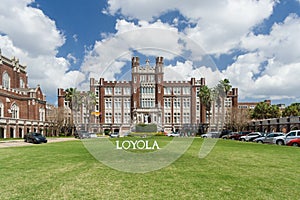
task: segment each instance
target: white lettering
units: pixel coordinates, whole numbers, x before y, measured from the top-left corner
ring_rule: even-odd
[[[160,147],[158,145],[157,141],[155,140],[152,148],[153,150],[155,146],[157,148],[155,149],[160,149]]]
[[[130,141],[126,140],[122,142],[122,148],[126,150],[130,148],[131,144],[130,146]],[[125,146],[126,142],[128,144],[127,147]]]
[[[130,149],[137,149],[141,150],[145,149],[147,150],[160,149],[160,148],[156,140],[154,142],[151,148],[150,144],[149,146],[149,142],[147,139],[146,141],[142,140],[137,140],[133,141],[129,140],[125,140],[123,141],[116,141],[116,149],[120,150],[121,149],[127,150]]]

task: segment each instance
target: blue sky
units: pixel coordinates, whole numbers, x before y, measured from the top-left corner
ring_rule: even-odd
[[[271,99],[273,103],[283,103],[300,102],[299,82],[300,70],[300,41],[298,37],[300,33],[300,0],[264,0],[260,1],[248,0],[221,0],[201,1],[193,0],[189,1],[169,0],[162,1],[156,0],[151,1],[137,0],[78,0],[74,1],[68,0],[2,0],[0,7],[0,47],[4,56],[10,57],[15,56],[20,59],[21,64],[26,64],[31,88],[40,84],[50,103],[56,103],[57,88],[77,87],[83,90],[88,89],[90,77],[98,79],[103,77],[109,80],[120,80],[126,78],[130,69],[131,56],[139,56],[143,65],[148,57],[152,66],[156,56],[163,56],[165,60],[165,71],[167,80],[176,80],[205,77],[208,85],[212,87],[221,79],[228,78],[233,86],[239,88],[240,101],[261,101],[267,99]]]

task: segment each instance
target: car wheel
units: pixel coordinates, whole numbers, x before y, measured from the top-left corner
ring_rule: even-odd
[[[298,147],[300,145],[297,143],[292,143],[292,146]]]
[[[223,139],[227,140],[227,138],[225,136]]]
[[[205,136],[203,136],[203,138],[208,138]]]
[[[258,139],[257,143],[263,144],[263,141],[259,140]]]
[[[240,140],[244,142],[246,140],[243,138]]]
[[[236,140],[233,138],[231,138],[231,140]]]
[[[284,145],[284,142],[281,140],[280,140],[275,143],[278,145]]]

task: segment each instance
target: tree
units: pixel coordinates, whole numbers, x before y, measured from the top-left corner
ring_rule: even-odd
[[[230,110],[227,117],[226,118],[225,123],[226,127],[228,130],[237,131],[241,131],[248,126],[248,122],[250,121],[250,113],[248,109],[242,109],[235,107]]]
[[[65,100],[69,102],[69,107],[71,111],[71,117],[70,122],[65,126],[67,126],[70,131],[71,129],[71,134],[73,135],[75,130],[74,123],[74,119],[73,114],[74,116],[74,110],[77,111],[78,111],[79,107],[80,104],[81,106],[81,96],[79,90],[78,92],[76,88],[69,88],[64,91],[66,91]]]
[[[200,99],[201,104],[204,105],[206,112],[206,118],[208,115],[208,126],[210,122],[211,109],[212,99],[212,90],[207,86],[205,85],[200,88],[200,91],[198,95]]]
[[[91,118],[92,112],[96,111],[95,110],[95,106],[97,102],[97,99],[95,93],[88,91],[88,92],[84,94],[82,98],[82,102],[84,109],[86,113],[84,113],[87,118],[84,122],[85,124],[86,130],[89,130],[89,127],[87,123],[89,123],[91,122]]]
[[[282,114],[284,117],[295,116],[300,116],[300,103],[292,103],[291,105],[285,108]]]
[[[274,105],[270,105],[265,102],[261,102],[257,104],[252,112],[251,117],[253,119],[261,119],[276,118],[280,117],[280,111],[278,106]]]
[[[217,123],[217,129],[219,129],[218,124],[219,126],[219,121],[221,122],[221,126],[223,126],[223,122],[225,115],[225,99],[227,96],[229,91],[231,90],[232,86],[230,83],[229,79],[224,78],[226,79],[222,80],[220,80],[216,87],[215,87],[213,91],[214,95],[214,99],[217,105],[218,109],[218,115],[219,117]],[[220,107],[222,110],[221,118],[220,116]]]

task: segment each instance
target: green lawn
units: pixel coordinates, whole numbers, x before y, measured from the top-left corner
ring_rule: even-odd
[[[156,171],[143,174],[126,173],[114,170],[102,164],[93,158],[84,147],[81,141],[74,141],[36,145],[22,147],[4,148],[0,149],[0,199],[132,199],[264,199],[300,199],[300,188],[299,184],[300,176],[299,170],[300,156],[300,148],[270,145],[266,145],[220,140],[210,154],[205,159],[199,159],[198,155],[203,139],[197,138],[187,152],[178,160],[166,168]],[[164,144],[170,139],[166,137],[156,137],[157,142]]]

